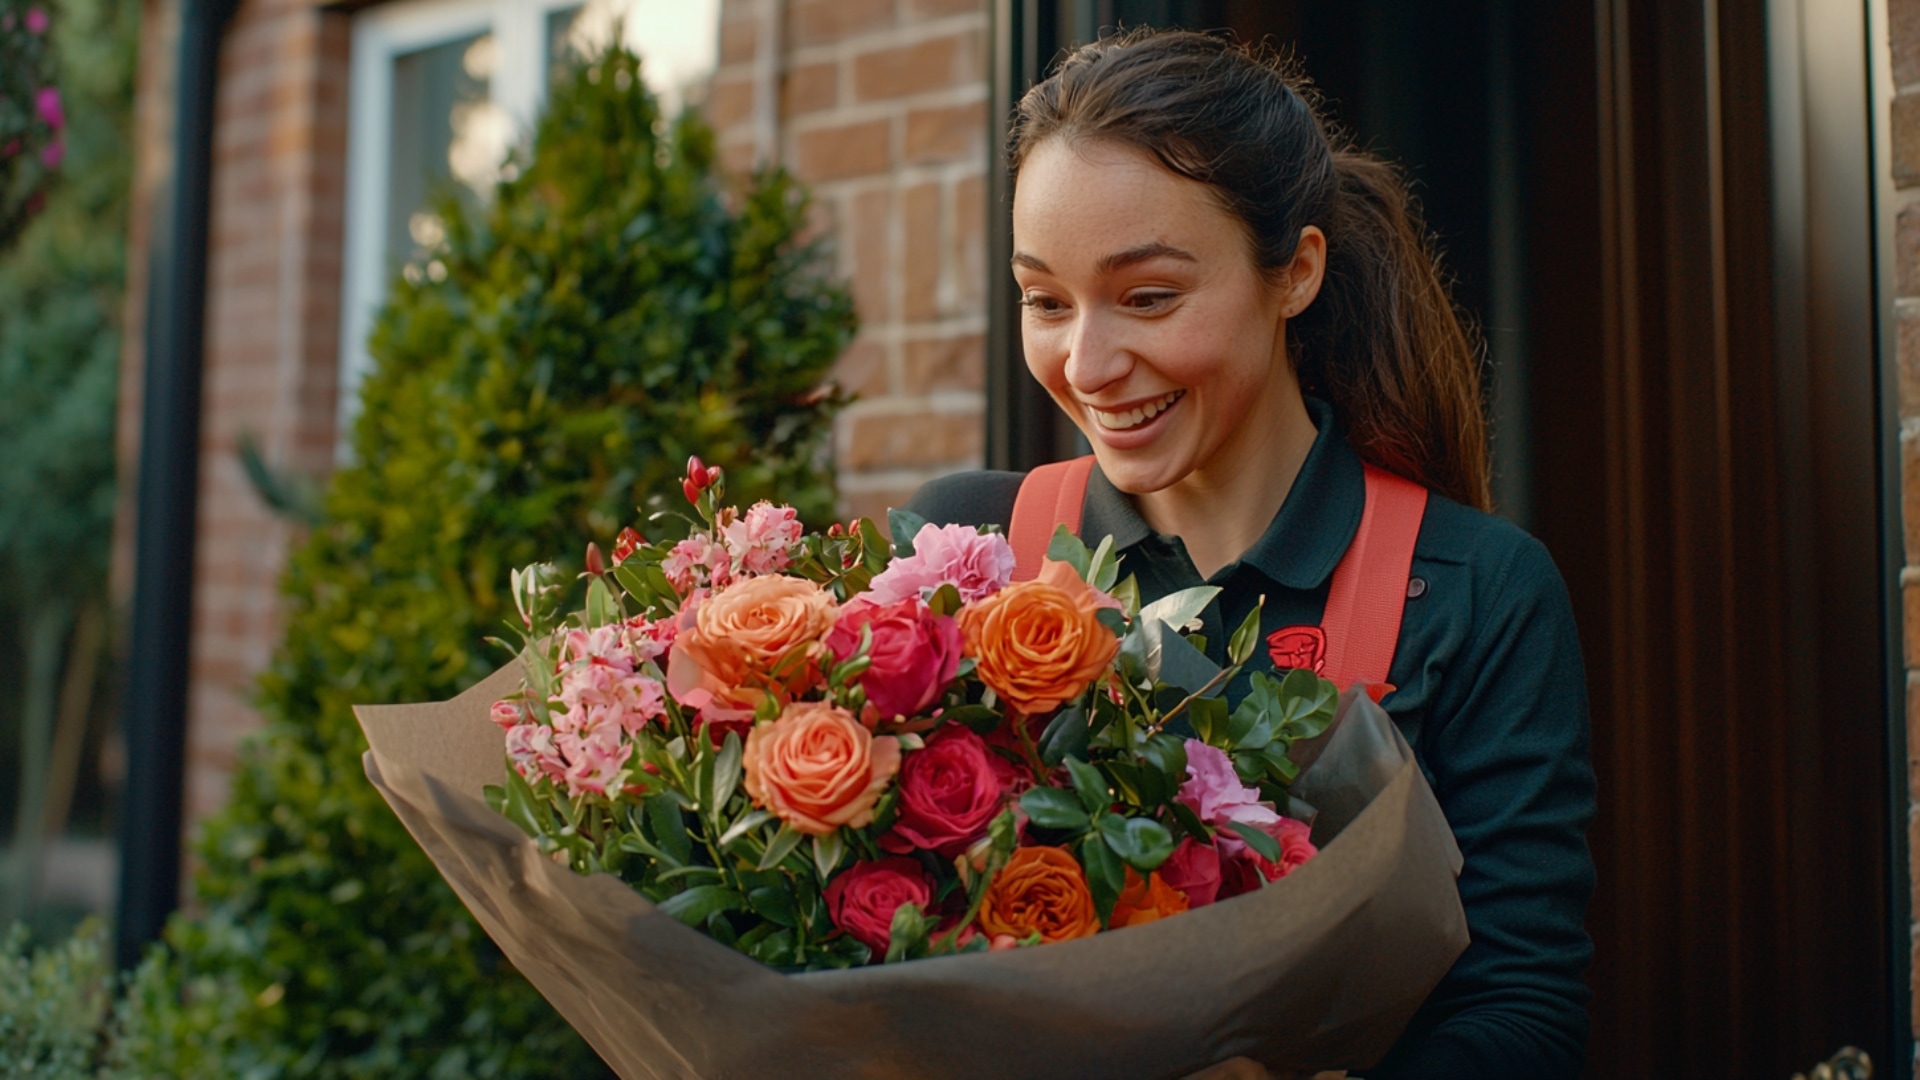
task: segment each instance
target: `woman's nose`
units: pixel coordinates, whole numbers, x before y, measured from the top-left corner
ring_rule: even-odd
[[[1065,369],[1066,380],[1075,392],[1083,397],[1095,395],[1102,389],[1124,378],[1132,368],[1133,357],[1108,323],[1096,314],[1088,314],[1078,320],[1070,342]]]

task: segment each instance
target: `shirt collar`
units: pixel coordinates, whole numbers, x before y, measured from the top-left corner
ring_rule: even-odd
[[[1364,505],[1364,475],[1360,459],[1344,437],[1330,404],[1310,396],[1305,403],[1318,434],[1280,510],[1262,535],[1236,563],[1250,565],[1281,586],[1299,590],[1315,589],[1327,581],[1355,537]],[[1124,551],[1155,534],[1129,497],[1113,486],[1096,464],[1092,472],[1083,509],[1082,537],[1091,540],[1111,534],[1116,550]]]

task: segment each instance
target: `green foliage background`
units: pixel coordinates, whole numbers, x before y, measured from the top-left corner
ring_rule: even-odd
[[[805,201],[794,181],[773,171],[730,193],[715,176],[711,133],[693,118],[664,124],[630,53],[616,48],[555,88],[529,160],[518,161],[482,212],[443,202],[447,242],[395,285],[370,342],[376,368],[364,385],[348,464],[331,479],[319,524],[286,572],[287,634],[263,687],[270,727],[239,768],[231,806],[210,823],[199,846],[201,914],[172,923],[173,975],[200,1002],[209,988],[244,996],[245,1008],[221,1013],[220,1052],[229,1075],[336,1077],[589,1076],[603,1066],[495,950],[363,777],[352,704],[449,698],[511,658],[483,642],[513,610],[505,588],[510,567],[579,552],[590,537],[606,545],[639,506],[671,508],[690,452],[725,467],[732,496],[781,498],[823,524],[834,499],[825,452],[837,399],[815,392],[855,328],[849,296],[827,276],[821,248],[803,240]],[[673,526],[639,522],[651,537]]]

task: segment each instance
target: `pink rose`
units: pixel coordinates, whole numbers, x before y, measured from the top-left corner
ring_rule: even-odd
[[[1158,871],[1167,884],[1185,894],[1191,909],[1214,903],[1222,887],[1220,854],[1214,846],[1200,843],[1189,837],[1184,839]]]
[[[862,829],[873,821],[875,803],[901,767],[901,749],[896,736],[874,736],[845,710],[825,702],[802,702],[788,706],[774,722],[754,725],[748,735],[743,752],[744,787],[754,804],[767,809],[796,831],[815,836],[827,836],[843,825]]]
[[[910,598],[928,599],[943,582],[953,584],[966,604],[996,593],[1010,582],[1015,560],[1006,538],[999,534],[981,534],[972,528],[958,525],[937,526],[930,523],[922,527],[913,539],[915,555],[894,559],[884,571],[872,580],[870,596],[878,603],[887,604]]]
[[[1245,845],[1234,832],[1220,827],[1231,821],[1263,829],[1281,817],[1259,799],[1258,791],[1243,784],[1234,769],[1231,759],[1225,752],[1196,739],[1187,739],[1187,778],[1177,797],[1204,822],[1219,829],[1217,842],[1223,855],[1236,855]]]
[[[1225,899],[1262,888],[1266,880],[1252,852],[1243,847],[1238,855],[1230,856],[1222,855],[1219,859],[1220,885],[1216,899]]]
[[[1292,818],[1280,817],[1275,823],[1262,827],[1262,831],[1273,837],[1280,844],[1281,854],[1279,862],[1271,862],[1249,849],[1245,853],[1268,881],[1282,879],[1318,853],[1310,838],[1310,827],[1305,823]]]
[[[903,853],[917,848],[931,850],[950,861],[982,836],[1004,803],[1006,788],[993,764],[994,756],[980,737],[959,723],[948,723],[919,750],[906,756],[899,775],[898,817],[892,830],[878,840],[884,849]]]
[[[858,679],[871,704],[883,720],[913,717],[930,707],[956,676],[963,646],[957,622],[949,616],[936,615],[916,598],[880,606],[865,593],[845,603],[824,642],[839,662],[856,653],[863,627],[871,627],[870,666]]]
[[[857,864],[833,879],[823,891],[830,915],[836,926],[873,950],[876,959],[884,955],[890,943],[892,922],[897,909],[905,903],[917,904],[924,913],[931,901],[932,886],[921,866],[912,859],[898,856]]]
[[[490,717],[504,732],[528,721],[525,707],[517,701],[509,699],[497,701],[491,706]]]

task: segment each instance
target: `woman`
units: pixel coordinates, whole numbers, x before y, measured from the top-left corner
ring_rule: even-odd
[[[1364,499],[1363,461],[1428,489],[1383,704],[1413,745],[1465,856],[1459,887],[1473,941],[1371,1077],[1578,1076],[1588,1031],[1583,971],[1593,949],[1582,924],[1594,877],[1584,833],[1593,811],[1584,675],[1565,587],[1541,544],[1491,514],[1477,352],[1453,307],[1396,171],[1329,134],[1305,85],[1274,59],[1211,35],[1149,31],[1083,46],[1020,102],[1008,153],[1015,175],[1013,271],[1022,291],[1022,335],[1029,369],[1089,440],[1097,461],[1082,501],[1081,536],[1113,535],[1146,599],[1207,582],[1225,590],[1204,617],[1206,639],[1217,660],[1232,628],[1260,601],[1274,666],[1310,665],[1332,575],[1357,531]],[[1022,477],[985,471],[931,482],[911,506],[932,521],[1007,525]]]

